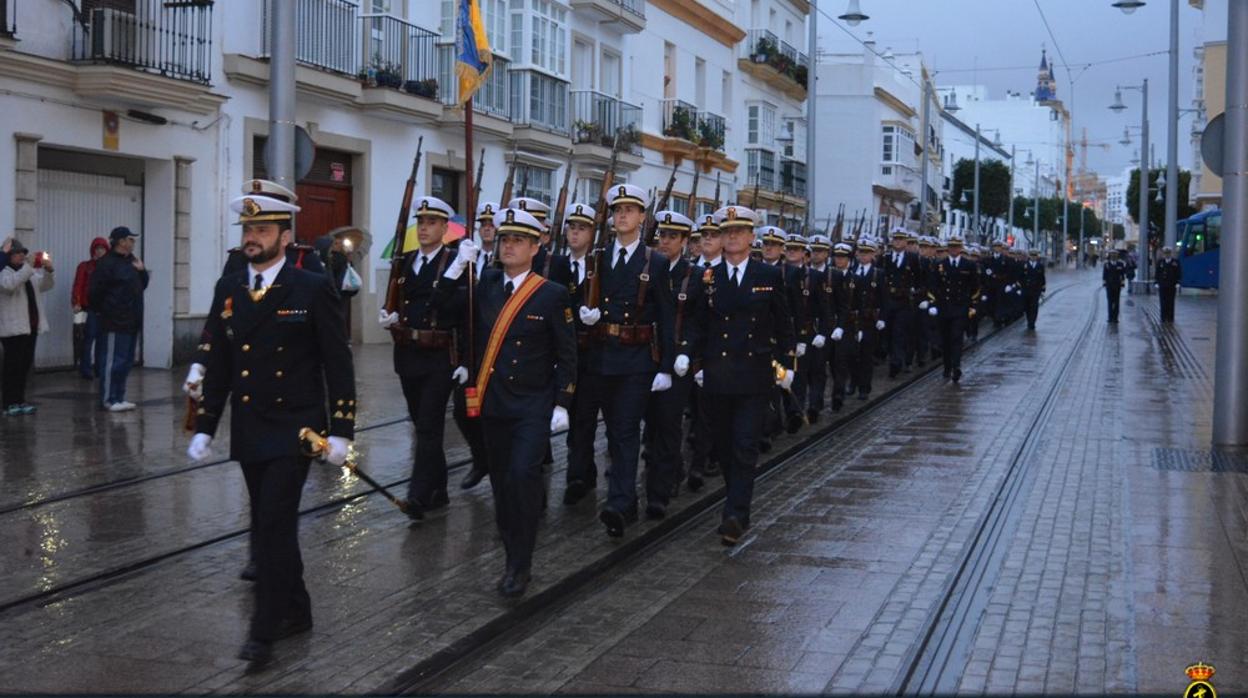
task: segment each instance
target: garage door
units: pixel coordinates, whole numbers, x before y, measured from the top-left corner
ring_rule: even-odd
[[[77,264],[88,258],[90,241],[96,237],[106,237],[113,227],[124,225],[138,233],[142,232],[143,187],[136,185],[126,185],[124,178],[45,169],[38,171],[38,239],[27,243],[30,247],[50,251],[56,270],[56,285],[44,298],[51,330],[38,339],[36,355],[36,368],[69,367],[73,363],[71,291]]]

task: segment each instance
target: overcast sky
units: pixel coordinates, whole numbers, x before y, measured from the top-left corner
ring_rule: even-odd
[[[1149,0],[1146,6],[1127,16],[1112,6],[1112,0],[1038,0],[1055,38],[1050,37],[1034,0],[860,0],[861,9],[870,19],[848,30],[863,40],[871,30],[881,52],[888,46],[898,53],[921,51],[930,68],[937,70],[936,85],[985,84],[992,99],[1002,98],[1007,89],[1029,93],[1034,89],[1042,46],[1046,47],[1055,66],[1059,97],[1073,113],[1073,138],[1078,141],[1085,126],[1089,137],[1088,168],[1106,175],[1118,174],[1127,165],[1139,143],[1136,135],[1130,148],[1119,144],[1124,126],[1140,124],[1140,92],[1123,92],[1128,109],[1118,114],[1108,110],[1117,84],[1139,84],[1148,77],[1151,138],[1159,161],[1164,161],[1166,142],[1166,104],[1168,93],[1169,0]],[[1202,13],[1180,0],[1180,42],[1179,107],[1186,110],[1192,103],[1192,49],[1201,33]],[[820,48],[827,53],[861,50],[861,45],[821,14],[819,18]],[[1181,115],[1179,125],[1179,164],[1186,169],[1191,168],[1190,134],[1192,115]],[[821,10],[835,17],[845,12],[849,0],[817,0]],[[1063,55],[1074,78],[1073,100],[1070,78],[1062,65]],[[1083,69],[1081,64],[1115,61]],[[1158,52],[1155,56],[1116,60]]]

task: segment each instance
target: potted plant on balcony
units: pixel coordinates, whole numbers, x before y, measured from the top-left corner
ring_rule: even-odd
[[[755,45],[754,50],[751,56],[751,61],[755,63],[765,63],[770,61],[772,56],[776,54],[776,45],[770,40],[764,37],[759,39]]]
[[[574,125],[577,143],[594,143],[601,142],[602,138],[602,129],[601,125],[595,122],[589,122],[581,120],[577,120]]]
[[[371,79],[366,79],[365,84],[371,87],[375,81],[376,86],[397,89],[402,89],[404,85],[401,65],[384,61],[379,58],[374,58],[370,64],[368,72],[372,75]]]
[[[793,78],[802,88],[808,88],[808,67],[804,64],[799,64],[795,66]]]
[[[409,80],[403,83],[403,89],[410,94],[431,99],[438,99],[439,82],[433,78],[419,80]]]
[[[675,106],[672,111],[669,123],[667,127],[664,131],[664,136],[680,138],[694,142],[697,136],[692,113],[686,107],[680,106]]]
[[[640,134],[637,128],[634,124],[630,124],[620,128],[617,135],[619,139],[621,150],[626,151],[631,151],[632,147],[640,142]],[[603,144],[609,146],[614,146],[613,139],[604,134],[603,139]]]
[[[704,120],[699,123],[696,144],[702,147],[717,151],[723,150],[724,142],[724,135],[710,121]]]

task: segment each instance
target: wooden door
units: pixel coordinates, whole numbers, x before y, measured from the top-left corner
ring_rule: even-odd
[[[296,216],[296,237],[301,243],[312,244],[316,240],[334,229],[352,224],[352,192],[350,186],[303,183],[298,183],[296,192],[301,210]]]

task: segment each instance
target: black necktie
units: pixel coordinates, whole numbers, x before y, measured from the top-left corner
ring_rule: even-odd
[[[622,266],[626,261],[627,252],[626,248],[621,247],[618,256],[616,266],[618,268]]]
[[[257,273],[254,278],[253,290],[258,292],[264,289],[262,284],[263,280],[261,274]]]
[[[739,286],[738,267],[733,266],[732,271],[731,280],[734,284]]]
[[[579,261],[573,261],[571,266],[572,270],[573,279],[578,283],[580,282],[579,267]]]
[[[509,280],[505,282],[504,289],[506,298],[509,298],[512,294],[514,290],[514,285],[512,281]]]

